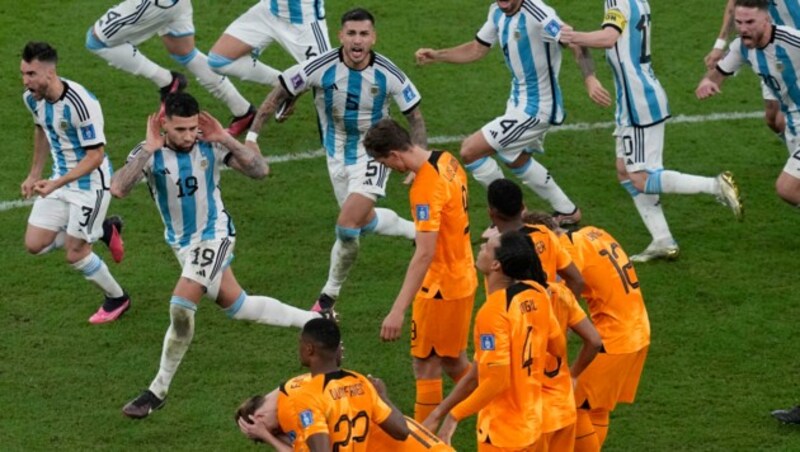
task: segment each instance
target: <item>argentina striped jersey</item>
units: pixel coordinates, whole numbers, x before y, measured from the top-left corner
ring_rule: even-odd
[[[769,12],[774,24],[788,26],[794,28],[800,28],[800,0],[774,0],[769,2]]]
[[[37,101],[29,91],[24,92],[23,99],[33,118],[36,125],[42,128],[48,141],[53,162],[51,179],[62,177],[75,167],[86,155],[87,150],[98,148],[105,144],[104,121],[101,107],[95,96],[81,85],[72,81],[61,79],[64,85],[64,91],[59,99],[52,103],[44,99]],[[112,168],[108,157],[105,156],[99,168],[64,186],[70,188],[84,190],[108,189],[112,172]]]
[[[616,91],[616,122],[618,126],[635,126],[644,127],[662,122],[670,117],[669,107],[666,93],[654,73],[651,63],[651,15],[648,0],[606,0],[603,27],[612,27],[618,30],[621,34],[613,47],[606,50],[606,58],[613,71]]]
[[[500,45],[506,64],[512,74],[511,91],[507,107],[522,110],[528,115],[537,117],[552,124],[560,124],[564,119],[563,97],[558,82],[562,56],[559,40],[563,23],[554,10],[539,0],[523,0],[519,11],[511,16],[506,16],[494,2],[490,7],[487,21],[477,33],[476,38],[479,43],[488,46]]]
[[[414,109],[420,102],[421,96],[409,78],[395,65],[382,55],[371,52],[369,66],[360,71],[349,68],[343,61],[341,49],[337,48],[287,69],[279,78],[285,89],[293,95],[315,87],[315,102],[323,133],[323,143],[329,157],[344,161],[345,165],[353,165],[366,156],[362,141],[369,127],[389,115],[389,98],[393,99],[404,114]]]
[[[781,108],[786,118],[786,125],[793,135],[800,132],[800,83],[797,78],[800,73],[800,31],[790,27],[780,26],[773,26],[771,39],[768,45],[762,49],[749,49],[741,43],[741,39],[737,38],[730,43],[728,53],[718,64],[717,69],[725,75],[731,75],[743,65],[748,64],[781,103]]]
[[[198,140],[190,152],[177,152],[165,147],[155,151],[143,169],[144,174],[165,226],[165,239],[169,245],[175,248],[182,248],[201,241],[234,236],[235,230],[232,221],[224,207],[219,186],[221,168],[229,154],[228,149],[220,145]],[[139,152],[146,152],[142,149],[143,143],[139,143],[128,156],[128,162]]]
[[[268,6],[271,13],[275,16],[288,21],[293,24],[308,24],[325,18],[324,0],[260,0]]]

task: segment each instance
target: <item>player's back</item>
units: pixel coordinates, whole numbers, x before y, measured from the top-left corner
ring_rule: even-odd
[[[656,77],[651,64],[651,19],[650,8],[647,0],[606,0],[606,13],[603,26],[613,28],[622,33],[614,46],[606,50],[606,59],[615,73],[616,101],[616,120],[619,125],[644,127],[662,122],[670,117],[669,108],[666,93]]]
[[[411,212],[418,232],[438,232],[435,253],[422,286],[422,292],[430,291],[432,298],[438,290],[445,299],[452,299],[470,296],[477,286],[477,277],[475,272],[470,232],[467,201],[468,197],[466,173],[458,161],[452,154],[442,151],[432,151],[430,157],[417,173],[410,191]]]
[[[592,320],[603,340],[604,349],[609,353],[633,353],[650,343],[650,326],[637,275],[626,253],[613,237],[604,230],[589,225],[568,235],[574,247],[573,261],[577,264],[585,282],[583,296],[587,302]]]
[[[521,231],[530,237],[533,243],[543,269],[546,273],[548,283],[557,281],[557,271],[566,267],[572,262],[570,255],[563,247],[556,234],[543,225],[535,225],[527,224],[522,227]]]
[[[333,449],[343,452],[348,451],[367,451],[372,450],[369,445],[369,432],[372,427],[385,421],[391,413],[391,408],[382,401],[374,388],[367,378],[356,372],[341,369],[330,373],[317,375],[299,385],[294,393],[290,395],[286,399],[298,422],[295,443],[295,450],[303,450],[300,441],[304,443],[315,434],[328,434]]]
[[[524,447],[533,444],[542,433],[542,414],[541,375],[544,369],[548,341],[551,331],[551,307],[546,289],[532,281],[521,281],[505,289],[496,291],[490,294],[476,316],[474,337],[475,349],[475,361],[478,366],[478,378],[481,382],[481,370],[495,365],[508,364],[510,374],[510,388],[495,398],[479,411],[477,425],[479,442],[490,440],[493,445],[499,447]],[[498,320],[507,329],[503,337],[498,337]]]

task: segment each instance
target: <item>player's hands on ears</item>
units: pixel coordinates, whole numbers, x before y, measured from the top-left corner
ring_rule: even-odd
[[[158,113],[153,113],[148,118],[145,144],[143,148],[146,152],[152,153],[161,148],[165,145],[165,139],[161,132],[161,115]]]

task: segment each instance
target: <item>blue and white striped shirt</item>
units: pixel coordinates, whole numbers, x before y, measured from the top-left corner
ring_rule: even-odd
[[[177,152],[167,147],[156,150],[143,169],[144,174],[165,226],[165,241],[174,248],[181,248],[202,241],[234,236],[235,230],[231,219],[224,207],[219,187],[220,171],[230,153],[228,149],[218,144],[198,140],[190,152]],[[128,162],[139,152],[143,152],[141,143],[128,155]]]
[[[800,28],[800,0],[776,0],[769,2],[769,14],[775,24],[788,26],[794,28]]]
[[[645,127],[662,122],[671,117],[666,93],[654,73],[651,63],[651,15],[648,0],[607,0],[605,7],[605,18],[602,26],[616,28],[621,34],[614,46],[606,51],[606,58],[613,71],[616,90],[616,122],[618,126],[634,126]]]
[[[741,39],[737,38],[729,44],[729,53],[718,63],[717,69],[724,74],[731,75],[744,65],[748,64],[770,90],[776,98],[780,100],[781,108],[786,118],[786,125],[792,135],[800,133],[800,82],[798,78],[800,74],[800,31],[791,27],[781,26],[773,26],[771,39],[768,45],[763,48],[749,49],[741,43]]]
[[[105,145],[103,113],[97,98],[80,84],[66,79],[60,79],[64,84],[64,92],[58,100],[52,103],[44,99],[37,101],[27,89],[23,95],[25,104],[33,116],[34,123],[43,129],[48,140],[53,161],[51,179],[56,179],[66,174],[75,167],[86,155],[87,150]],[[67,188],[86,190],[108,189],[112,172],[112,167],[107,155],[97,169],[66,185]]]
[[[560,124],[564,119],[563,99],[558,80],[562,56],[559,40],[563,23],[554,10],[539,0],[523,0],[519,11],[511,16],[506,16],[494,2],[490,7],[487,21],[477,33],[476,38],[480,43],[488,46],[499,45],[503,52],[506,64],[512,73],[511,90],[507,108],[522,110],[530,116],[537,117],[552,124]]]
[[[260,0],[268,6],[271,13],[275,16],[290,22],[295,25],[306,24],[325,19],[325,15],[324,0]]]
[[[315,101],[323,132],[323,143],[329,157],[344,161],[345,165],[352,165],[367,157],[362,142],[369,127],[389,115],[389,99],[392,98],[405,115],[419,104],[421,96],[411,81],[400,69],[384,56],[373,52],[368,66],[360,71],[349,68],[342,59],[341,49],[337,48],[287,69],[279,78],[286,90],[293,95],[317,87]]]

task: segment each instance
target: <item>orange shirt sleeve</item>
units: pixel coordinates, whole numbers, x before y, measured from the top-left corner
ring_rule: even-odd
[[[305,390],[298,393],[291,398],[294,406],[294,410],[297,416],[297,421],[304,438],[308,438],[312,435],[322,433],[329,434],[327,420],[325,416],[326,410],[323,400],[320,397],[312,395],[309,390]]]
[[[426,163],[420,171],[415,179],[410,195],[411,212],[415,223],[416,230],[423,232],[438,232],[441,226],[442,212],[447,199],[447,186],[442,179],[429,163]]]
[[[392,409],[382,400],[371,382],[364,378],[364,386],[370,393],[370,397],[372,400],[372,411],[370,417],[371,421],[377,424],[383,423],[392,413]]]

